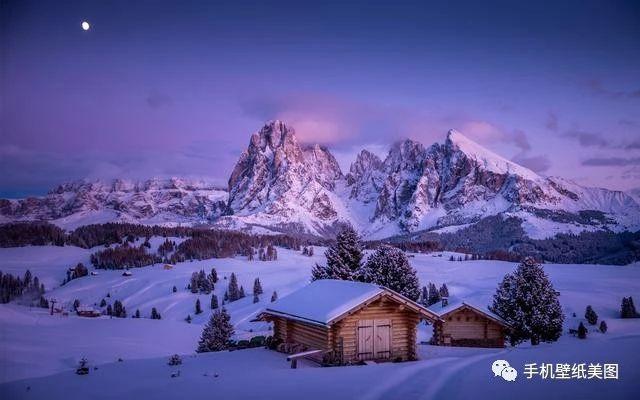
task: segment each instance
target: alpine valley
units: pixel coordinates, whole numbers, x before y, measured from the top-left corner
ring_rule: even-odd
[[[361,151],[346,174],[328,149],[319,145],[301,145],[293,128],[278,120],[269,122],[251,136],[248,147],[240,156],[229,178],[227,189],[202,182],[176,178],[135,182],[118,179],[111,181],[84,181],[62,184],[43,197],[0,200],[0,222],[31,221],[37,220],[48,221],[67,229],[89,224],[109,222],[131,222],[154,225],[197,225],[265,233],[274,232],[295,233],[323,237],[332,236],[343,224],[351,224],[368,240],[396,237],[416,237],[426,234],[450,234],[489,222],[494,232],[501,225],[516,226],[528,238],[541,240],[563,233],[597,232],[637,232],[640,228],[640,207],[634,198],[622,192],[582,186],[561,178],[542,176],[494,153],[454,130],[448,132],[443,143],[435,143],[428,147],[409,139],[394,144],[384,160],[366,150]]]

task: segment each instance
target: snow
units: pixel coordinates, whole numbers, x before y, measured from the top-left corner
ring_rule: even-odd
[[[480,145],[467,137],[455,129],[451,129],[448,133],[447,138],[452,144],[467,155],[467,156],[476,160],[488,170],[494,172],[501,174],[512,174],[519,175],[533,181],[543,180],[539,175],[527,168],[521,166],[504,158]]]
[[[280,299],[267,307],[266,311],[294,316],[318,323],[327,324],[332,320],[384,291],[380,286],[373,284],[328,279],[315,281],[291,294]]]
[[[440,302],[427,308],[433,312],[440,317],[445,315],[466,305],[486,315],[495,320],[500,321],[506,324],[509,324],[499,316],[491,311],[485,306],[475,305],[467,301],[464,301],[456,303],[450,303],[443,307]]]
[[[215,267],[220,278],[215,290],[220,300],[228,281],[223,279],[233,271],[249,296],[226,306],[236,330],[236,338],[246,338],[260,334],[269,334],[269,324],[251,321],[262,309],[279,304],[268,302],[275,289],[281,299],[308,284],[312,265],[324,262],[323,248],[316,247],[312,258],[287,249],[278,249],[278,260],[273,262],[249,261],[242,257],[178,263],[172,270],[164,270],[161,265],[132,269],[133,277],[123,278],[120,271],[100,271],[100,275],[80,278],[46,293],[69,305],[77,297],[83,305],[91,306],[108,292],[112,295],[109,301],[122,300],[130,315],[139,307],[144,318],[154,306],[162,315],[162,320],[49,316],[46,310],[12,304],[0,305],[0,397],[14,399],[30,398],[65,399],[72,393],[74,398],[129,398],[137,395],[157,399],[184,397],[196,399],[214,396],[242,399],[273,398],[292,399],[301,397],[343,399],[468,399],[480,393],[487,397],[528,399],[549,398],[631,398],[640,388],[640,359],[636,356],[640,343],[640,320],[618,319],[622,296],[637,295],[640,289],[640,263],[623,266],[545,264],[545,270],[560,293],[560,301],[566,317],[565,331],[578,326],[587,305],[592,305],[600,318],[607,321],[609,331],[602,335],[591,326],[588,339],[583,341],[566,334],[556,343],[500,349],[455,348],[419,345],[420,361],[359,367],[315,368],[304,363],[299,370],[291,370],[283,354],[261,349],[193,355],[203,325],[210,315],[208,296],[191,294],[185,287],[192,272]],[[410,263],[416,269],[422,285],[447,283],[451,305],[463,301],[479,307],[487,307],[503,274],[514,271],[515,263],[495,261],[447,261],[458,253],[441,252],[429,254],[411,254]],[[506,359],[521,372],[525,362],[615,362],[620,364],[621,379],[617,381],[548,381],[519,379],[513,384],[493,378],[489,366],[496,359]],[[3,271],[22,274],[27,267],[47,282],[60,282],[67,267],[87,258],[90,251],[69,247],[47,246],[0,250]],[[83,378],[72,373],[78,359],[84,356],[98,369]],[[264,291],[259,303],[253,305],[250,291],[255,277],[260,277]],[[166,365],[169,355],[182,353],[184,362],[179,368]],[[419,340],[429,340],[431,327],[420,324]],[[195,301],[199,296],[205,313],[197,316],[193,314]],[[181,370],[180,378],[170,378],[171,370]],[[194,318],[190,325],[183,320],[188,313]],[[331,299],[319,298],[318,307],[325,307],[322,303]],[[178,293],[171,293],[172,285],[178,286]]]

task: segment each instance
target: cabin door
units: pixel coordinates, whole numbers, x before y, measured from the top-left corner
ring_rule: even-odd
[[[382,320],[359,320],[357,328],[358,359],[362,360],[381,359],[389,359],[391,356],[391,321],[387,319]]]

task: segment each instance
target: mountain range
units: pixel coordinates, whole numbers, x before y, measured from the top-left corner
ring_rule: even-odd
[[[136,182],[118,179],[111,181],[80,181],[61,185],[42,197],[0,201],[0,221],[47,220],[69,229],[86,224],[113,221],[137,222],[146,224],[199,225],[264,232],[281,232],[328,236],[345,224],[352,224],[366,239],[377,239],[417,232],[452,232],[475,224],[489,217],[517,218],[530,238],[546,238],[562,232],[603,231],[636,231],[640,229],[640,207],[633,197],[623,192],[582,186],[561,178],[542,176],[483,147],[455,130],[449,130],[443,143],[435,143],[428,147],[409,139],[395,143],[384,159],[366,150],[361,151],[345,174],[327,147],[299,143],[293,128],[278,120],[269,122],[251,136],[248,147],[240,156],[224,189],[202,182],[176,178]]]

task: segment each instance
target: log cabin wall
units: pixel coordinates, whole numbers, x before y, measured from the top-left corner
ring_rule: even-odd
[[[330,350],[329,339],[329,329],[312,324],[308,324],[300,321],[278,317],[273,318],[274,330],[273,336],[285,343],[301,345],[300,351],[315,349]]]
[[[418,314],[401,306],[391,300],[383,301],[379,300],[347,316],[334,325],[331,330],[331,342],[334,347],[334,351],[338,352],[337,344],[341,346],[343,363],[360,361],[358,345],[358,322],[362,320],[390,320],[391,324],[390,342],[390,352],[389,359],[394,360],[400,358],[404,360],[411,360],[417,358],[416,342],[417,338],[417,328],[420,318]]]
[[[444,322],[437,322],[434,326],[434,336],[438,345],[466,346],[491,347],[504,347],[504,327],[480,313],[468,308],[457,311],[452,312],[444,317]]]

